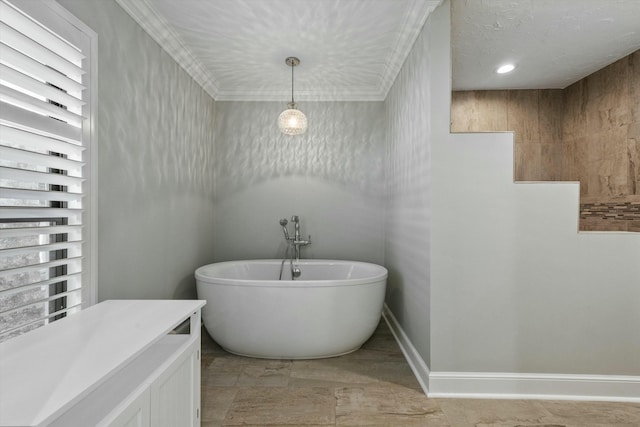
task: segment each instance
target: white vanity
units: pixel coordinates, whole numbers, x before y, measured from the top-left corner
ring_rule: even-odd
[[[0,344],[0,426],[62,426],[66,427],[107,426],[200,426],[200,311],[206,301],[186,300],[113,300],[103,302],[74,315]]]

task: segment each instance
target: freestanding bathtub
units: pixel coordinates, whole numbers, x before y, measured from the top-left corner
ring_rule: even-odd
[[[338,356],[355,351],[371,336],[380,320],[386,287],[387,270],[379,265],[350,261],[316,260],[301,260],[293,264],[301,270],[301,275],[292,280],[289,260],[284,263],[283,280],[278,280],[282,260],[252,260],[214,263],[198,268],[195,273],[198,297],[207,301],[202,313],[205,328],[216,342],[229,352],[250,357],[284,359],[308,359]]]

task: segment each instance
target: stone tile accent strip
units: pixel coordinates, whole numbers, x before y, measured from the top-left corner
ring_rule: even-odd
[[[621,231],[640,232],[640,202],[622,202],[614,203],[585,203],[580,205],[580,231]]]

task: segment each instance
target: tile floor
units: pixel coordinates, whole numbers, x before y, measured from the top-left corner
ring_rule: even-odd
[[[408,427],[412,426],[491,427],[576,427],[580,426],[597,427],[613,426],[622,427],[640,427],[640,404],[595,402],[508,400],[431,399],[424,395],[386,324],[382,322],[373,336],[358,352],[337,358],[310,360],[268,360],[245,358],[229,354],[220,348],[203,329],[202,340],[201,402],[203,427],[221,426],[373,426]]]

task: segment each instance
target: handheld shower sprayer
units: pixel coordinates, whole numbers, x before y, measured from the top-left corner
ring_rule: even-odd
[[[283,231],[285,236],[285,238],[288,242],[290,240],[289,235],[287,228],[288,220],[284,218],[282,220],[281,218],[279,222],[282,227],[283,227]]]

